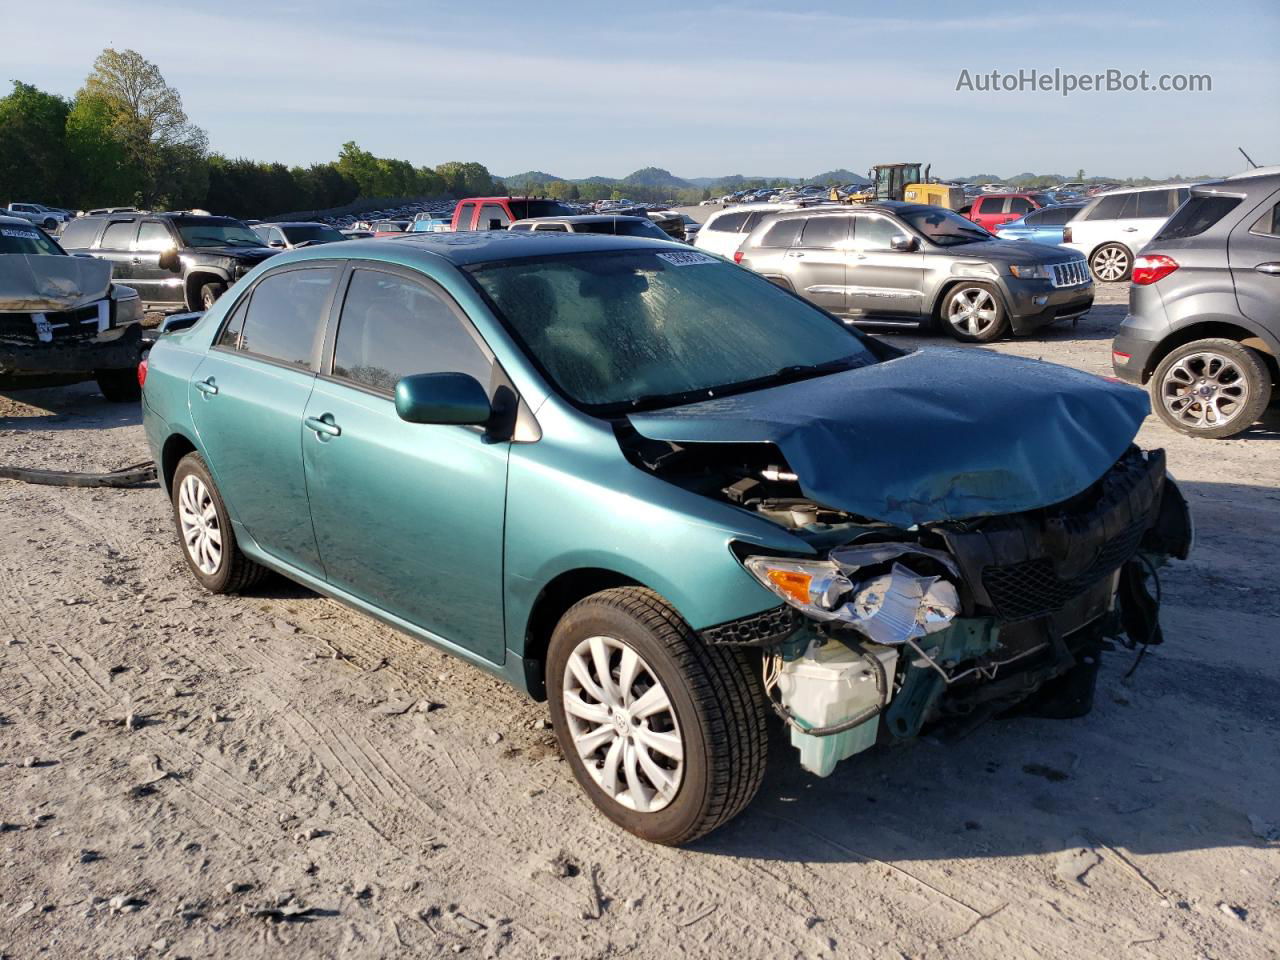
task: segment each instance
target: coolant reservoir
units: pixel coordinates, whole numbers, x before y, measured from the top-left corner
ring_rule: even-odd
[[[815,640],[801,657],[783,664],[777,684],[782,703],[800,723],[809,728],[821,728],[837,725],[877,705],[883,706],[891,697],[897,657],[897,648],[868,643],[864,645],[866,652],[880,661],[887,681],[885,694],[880,694],[872,664],[841,643],[832,641],[819,645]],[[802,768],[822,777],[828,776],[839,761],[874,745],[880,720],[876,716],[844,732],[824,737],[816,737],[791,728],[791,743],[800,750]]]

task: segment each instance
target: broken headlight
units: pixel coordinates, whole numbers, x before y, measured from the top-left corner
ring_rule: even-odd
[[[904,564],[893,562],[890,571],[855,583],[832,561],[794,560],[754,555],[744,560],[744,565],[761,583],[789,604],[808,616],[819,621],[847,623],[880,644],[901,644],[946,628],[959,613],[960,603],[956,586],[939,576],[920,576]]]
[[[786,602],[808,616],[821,620],[830,620],[838,618],[835,612],[855,586],[832,561],[793,560],[764,556],[753,556],[744,559],[744,565],[760,582]]]

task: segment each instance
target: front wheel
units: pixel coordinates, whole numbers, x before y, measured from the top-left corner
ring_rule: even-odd
[[[225,283],[214,281],[201,284],[198,293],[198,308],[204,311],[208,311],[213,307],[217,300],[228,287]]]
[[[992,342],[1005,334],[1008,325],[1006,315],[999,297],[993,288],[985,284],[975,283],[961,283],[947,294],[941,306],[941,316],[953,337],[962,342]]]
[[[737,815],[756,794],[764,774],[767,745],[763,695],[758,678],[740,651],[705,645],[665,600],[646,588],[628,587],[603,591],[575,604],[558,623],[548,649],[547,684],[555,734],[577,780],[596,806],[612,821],[645,840],[679,846],[701,837]]]
[[[1269,402],[1272,388],[1270,371],[1259,353],[1232,340],[1213,338],[1185,344],[1169,353],[1156,368],[1149,385],[1153,409],[1166,424],[1181,433],[1213,439],[1230,437],[1248,428],[1261,417]]]

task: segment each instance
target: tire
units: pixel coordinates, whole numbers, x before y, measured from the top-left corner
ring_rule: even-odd
[[[757,793],[765,771],[767,740],[763,693],[759,679],[740,650],[704,645],[670,605],[649,589],[628,587],[606,590],[576,603],[558,623],[549,644],[547,684],[554,729],[563,753],[581,787],[606,817],[640,838],[664,845],[682,845],[700,838],[740,813]],[[597,644],[605,652],[611,693],[598,685]],[[624,669],[631,653],[638,661],[625,695],[620,696]],[[648,697],[650,713],[632,717],[629,711]],[[588,690],[592,683],[605,696],[595,699]],[[678,761],[667,752],[673,743],[679,746]],[[608,786],[609,758],[617,780]],[[588,740],[581,751],[574,735]],[[582,752],[594,758],[590,770]],[[652,710],[653,703],[666,703],[666,708]],[[606,704],[611,695],[619,708]],[[663,750],[650,746],[661,739]],[[578,680],[584,670],[589,684]],[[633,784],[626,771],[637,774]],[[657,789],[663,779],[667,790]]]
[[[136,369],[126,368],[124,369],[102,369],[94,372],[96,382],[107,402],[118,403],[138,402],[141,397],[141,390]]]
[[[205,463],[199,454],[192,452],[183,457],[176,468],[171,486],[171,495],[174,520],[184,556],[192,573],[204,588],[215,594],[240,592],[258,583],[268,571],[244,555],[238,546],[227,510]],[[187,506],[213,509],[216,535],[220,542],[217,563],[207,563],[210,554],[204,553],[188,539],[191,527],[184,525],[184,515]]]
[[[58,226],[58,220],[51,218],[49,218],[44,220],[42,225],[45,231],[52,233],[56,231]]]
[[[200,285],[197,291],[196,302],[192,306],[192,310],[210,310],[217,300],[227,290],[227,285],[219,281],[209,281]]]
[[[1257,352],[1230,339],[1212,338],[1192,342],[1174,349],[1158,365],[1148,385],[1153,409],[1165,424],[1186,435],[1215,439],[1230,437],[1248,428],[1260,418],[1270,402],[1273,380],[1266,363]]]
[[[1124,282],[1130,278],[1134,259],[1128,248],[1118,243],[1107,243],[1095,250],[1089,259],[1089,266],[1094,279],[1100,282]]]
[[[966,281],[958,284],[946,293],[939,308],[939,319],[944,328],[958,341],[984,343],[993,342],[1005,334],[1009,325],[1006,311],[999,291],[990,284]]]

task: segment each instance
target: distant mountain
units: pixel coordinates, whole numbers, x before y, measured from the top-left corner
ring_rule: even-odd
[[[620,188],[631,187],[670,191],[714,188],[718,190],[740,189],[743,184],[778,183],[799,184],[809,182],[848,184],[865,184],[869,182],[865,177],[845,169],[839,169],[809,177],[750,176],[741,174],[712,177],[680,178],[664,168],[646,167],[634,171],[622,178],[595,176],[580,178],[564,178],[542,171],[534,170],[499,178],[510,188],[531,184],[546,184],[558,180],[579,184],[593,184]]]
[[[653,167],[647,167],[635,171],[622,179],[621,184],[660,189],[670,189],[675,190],[688,189],[694,186],[692,182],[675,176],[665,169]]]
[[[871,182],[866,176],[858,174],[843,168],[839,168],[807,178],[811,181],[819,183],[867,185]]]
[[[509,186],[530,183],[545,183],[565,179],[552,174],[540,171],[527,171],[527,172],[499,178]]]

